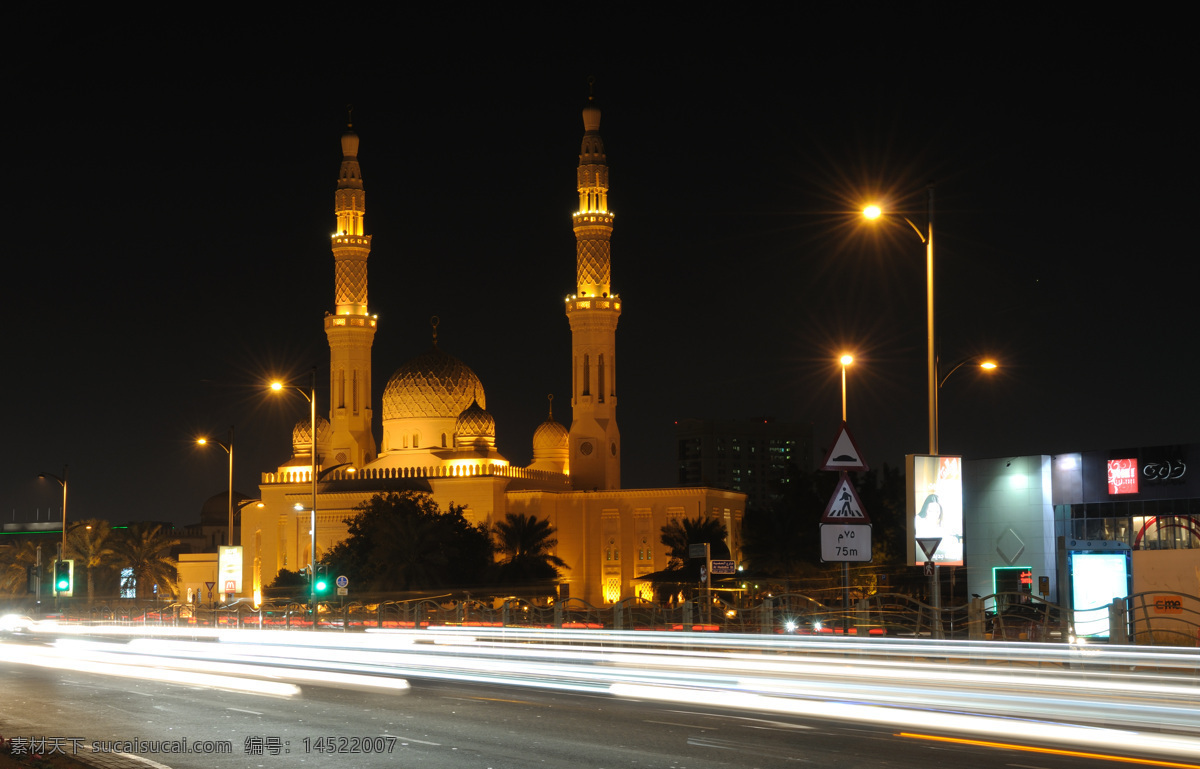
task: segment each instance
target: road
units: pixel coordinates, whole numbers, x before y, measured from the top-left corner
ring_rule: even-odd
[[[886,708],[888,723],[871,722],[880,707],[859,697],[838,697],[835,685],[816,692],[816,675],[783,694],[747,702],[765,683],[743,684],[742,691],[722,690],[715,675],[700,688],[651,686],[647,681],[662,677],[665,660],[649,649],[636,680],[612,684],[613,649],[591,664],[604,683],[588,685],[587,665],[560,659],[555,670],[568,672],[556,682],[530,666],[530,646],[522,644],[519,667],[499,659],[495,644],[471,653],[461,644],[426,648],[423,666],[394,650],[373,658],[351,648],[322,653],[316,665],[300,645],[289,652],[286,666],[276,649],[256,663],[257,675],[249,675],[246,657],[264,650],[256,644],[156,642],[134,647],[150,674],[139,677],[88,666],[130,656],[124,642],[65,644],[75,669],[14,662],[25,649],[37,654],[49,648],[44,639],[26,644],[5,643],[0,656],[5,696],[0,705],[0,724],[5,735],[74,738],[84,741],[229,741],[233,752],[223,755],[140,753],[170,767],[286,767],[298,765],[485,767],[557,766],[702,768],[711,767],[771,767],[807,763],[823,767],[1037,767],[1096,766],[1096,758],[1085,754],[1135,756],[1141,752],[1136,731],[1123,732],[1125,745],[1098,738],[1094,745],[1056,744],[1056,737],[1034,734],[1035,726],[1064,726],[1052,712],[1039,719],[970,715],[987,687],[941,686],[964,696],[957,712],[938,704]],[[317,670],[391,659],[405,670],[406,689],[397,674],[341,672],[344,677],[313,683]],[[192,656],[192,670],[210,671],[215,678],[164,684],[174,662]],[[1172,756],[1159,749],[1153,754],[1158,766],[1198,766],[1194,756]],[[987,735],[974,734],[955,720],[974,718],[1000,727]],[[279,688],[259,694],[252,682],[264,680]],[[216,660],[228,645],[240,661]],[[781,693],[786,687],[774,668],[769,679]],[[846,677],[846,691],[871,687]],[[334,635],[328,643],[345,643],[347,637]],[[337,753],[366,747],[371,753]],[[1170,731],[1189,733],[1191,723]],[[1002,743],[1011,747],[989,747],[979,742]]]

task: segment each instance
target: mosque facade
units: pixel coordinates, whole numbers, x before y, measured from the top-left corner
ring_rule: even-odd
[[[709,488],[622,489],[620,484],[621,438],[617,422],[616,331],[624,300],[612,291],[611,246],[613,214],[608,205],[608,167],[600,132],[600,110],[591,100],[583,111],[584,132],[577,175],[580,208],[572,215],[576,242],[576,291],[565,300],[571,335],[571,420],[569,428],[550,416],[532,432],[533,460],[528,467],[513,466],[500,452],[484,385],[467,365],[438,347],[435,318],[432,347],[397,368],[381,395],[382,440],[376,445],[371,387],[372,346],[379,320],[368,310],[367,269],[372,239],[364,230],[365,194],[358,158],[359,140],[352,127],[341,138],[343,156],[335,196],[336,233],[331,237],[335,269],[335,312],[325,314],[324,325],[330,348],[329,417],[316,416],[316,463],[311,419],[302,420],[293,431],[293,456],[273,471],[262,473],[261,503],[242,512],[243,595],[255,595],[283,569],[298,570],[312,563],[312,472],[316,471],[316,558],[345,537],[356,506],[377,494],[406,490],[425,491],[444,509],[453,501],[472,522],[490,524],[514,512],[550,521],[558,542],[554,553],[570,567],[562,570],[563,593],[600,606],[650,592],[637,578],[668,567],[669,552],[660,542],[660,529],[672,519],[712,517],[725,523],[731,554],[739,561],[745,494]]]

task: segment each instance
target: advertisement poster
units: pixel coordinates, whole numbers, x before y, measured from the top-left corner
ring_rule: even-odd
[[[241,593],[241,588],[243,564],[243,550],[241,546],[221,546],[219,550],[218,577],[217,590],[231,596]]]
[[[914,544],[916,539],[937,538],[941,540],[932,560],[940,565],[963,565],[963,541],[962,460],[960,456],[909,455],[907,472],[909,495],[908,501],[909,545],[913,553],[912,562],[917,565],[925,564],[925,554]]]

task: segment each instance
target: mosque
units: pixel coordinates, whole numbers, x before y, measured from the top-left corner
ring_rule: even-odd
[[[261,505],[245,507],[241,513],[242,575],[239,594],[255,595],[283,569],[297,570],[311,564],[313,472],[317,472],[315,545],[317,559],[347,534],[345,520],[355,514],[355,506],[377,494],[410,489],[428,492],[439,506],[460,505],[471,522],[491,523],[513,512],[548,520],[557,532],[555,554],[570,566],[562,572],[562,593],[600,606],[650,592],[637,578],[666,567],[670,555],[660,541],[660,529],[673,518],[714,517],[726,524],[732,556],[740,561],[740,530],[746,495],[712,488],[621,489],[621,436],[617,424],[616,331],[624,300],[611,290],[611,238],[614,218],[608,202],[608,167],[600,132],[601,112],[591,99],[583,111],[584,133],[577,172],[579,208],[574,215],[577,285],[564,306],[572,334],[570,428],[550,417],[532,431],[533,461],[528,467],[515,467],[501,454],[483,383],[465,363],[438,348],[435,318],[432,347],[395,369],[381,397],[382,441],[376,444],[371,386],[372,345],[379,321],[368,309],[367,268],[372,239],[364,230],[365,196],[358,156],[360,142],[352,127],[341,137],[342,161],[335,194],[336,232],[331,238],[335,270],[335,312],[325,314],[324,325],[330,348],[329,417],[316,417],[316,455],[314,463],[311,418],[298,423],[293,432],[293,455],[274,471],[262,473]]]

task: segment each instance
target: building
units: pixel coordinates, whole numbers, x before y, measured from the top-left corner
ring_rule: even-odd
[[[1129,590],[1134,594],[1152,591],[1200,597],[1200,477],[1189,471],[1190,458],[1200,455],[1200,444],[1118,449],[963,461],[964,550],[970,592],[984,596],[1005,591],[1043,594],[1051,601],[1065,605],[1085,587],[1071,569],[1075,553],[1128,553],[1130,568]],[[1105,593],[1100,600],[1107,604],[1114,596]]]
[[[691,419],[682,419],[675,424],[678,450],[678,482],[681,487],[706,486],[742,492],[748,496],[747,505],[752,509],[766,509],[782,496],[784,485],[794,478],[797,470],[811,471],[814,465],[812,425],[779,422],[769,419],[722,421]]]
[[[439,505],[461,504],[469,521],[490,522],[513,512],[547,519],[556,528],[556,554],[570,566],[563,576],[569,594],[594,603],[613,602],[647,591],[635,578],[667,567],[668,553],[659,541],[660,528],[673,518],[714,516],[726,523],[731,553],[740,554],[740,526],[746,495],[712,488],[623,490],[620,486],[621,438],[617,422],[616,331],[624,300],[612,290],[611,244],[614,216],[608,205],[608,166],[599,130],[601,112],[591,99],[583,111],[584,132],[577,173],[579,208],[572,218],[576,241],[576,287],[564,306],[572,336],[571,426],[558,423],[551,414],[532,431],[533,461],[528,467],[514,467],[502,454],[484,385],[468,366],[438,346],[436,317],[430,347],[396,369],[380,397],[381,441],[376,445],[371,375],[373,338],[379,330],[377,317],[369,312],[367,270],[372,238],[364,229],[365,195],[358,155],[360,142],[352,127],[341,138],[343,156],[335,197],[336,232],[331,242],[335,265],[335,310],[323,318],[330,349],[329,418],[317,418],[314,459],[311,418],[299,422],[292,433],[293,456],[262,476],[260,506],[243,510],[244,585],[257,592],[282,569],[298,570],[312,562],[310,524],[314,465],[319,478],[315,532],[317,557],[346,535],[345,521],[359,504],[375,494],[403,490],[427,491]]]

